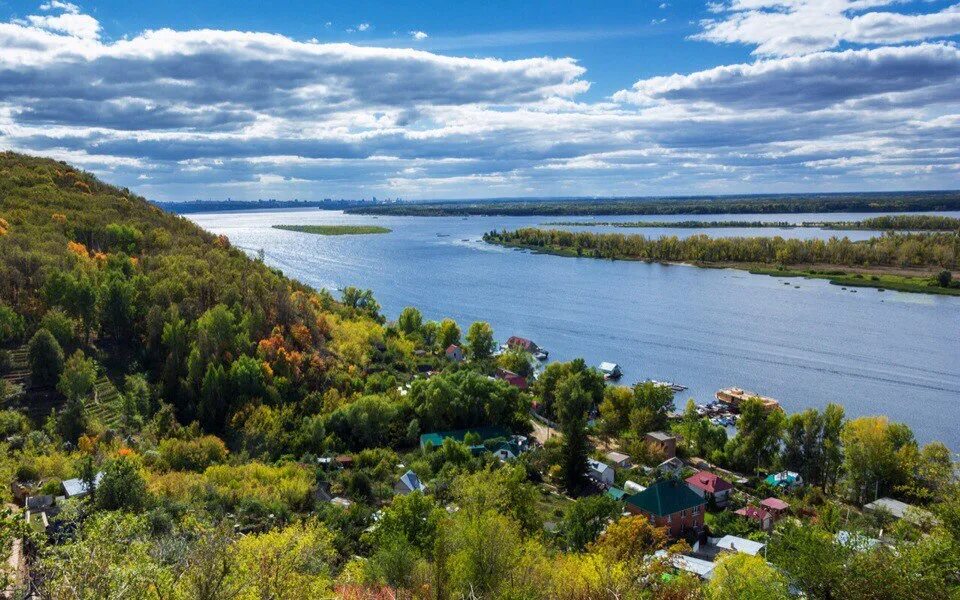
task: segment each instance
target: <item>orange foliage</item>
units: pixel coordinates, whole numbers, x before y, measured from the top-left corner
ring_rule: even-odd
[[[229,240],[227,236],[221,234],[216,237],[214,241],[215,245],[222,248],[229,248],[230,244]]]
[[[123,447],[118,450],[117,454],[122,457],[126,457],[134,455],[134,451],[130,448],[128,447]]]
[[[88,194],[92,192],[91,191],[89,186],[85,181],[79,180],[74,183],[74,187],[75,187]]]
[[[78,440],[78,449],[85,454],[94,454],[99,440],[97,436],[81,435]]]
[[[68,241],[67,246],[67,250],[72,253],[82,258],[88,258],[89,256],[88,251],[85,245],[78,242]]]
[[[105,253],[98,251],[94,254],[93,258],[97,261],[102,263],[107,261],[108,256]]]
[[[296,324],[291,327],[291,335],[299,348],[303,350],[308,349],[312,346],[313,340],[309,329],[304,324]]]
[[[51,218],[53,222],[60,224],[65,224],[67,221],[67,216],[61,213],[53,213]]]

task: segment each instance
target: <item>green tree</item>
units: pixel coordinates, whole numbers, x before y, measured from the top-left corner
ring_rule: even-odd
[[[91,393],[97,377],[96,366],[93,359],[86,358],[82,350],[76,350],[67,361],[60,375],[57,388],[61,393],[69,399],[83,399]]]
[[[521,349],[518,348],[514,349],[508,349],[497,357],[497,363],[504,369],[525,377],[529,377],[533,372],[532,355]]]
[[[206,432],[220,432],[224,426],[229,409],[229,382],[223,366],[211,363],[207,367],[201,387],[201,397],[198,412],[201,424]]]
[[[674,404],[674,391],[669,387],[655,384],[649,381],[636,384],[633,389],[635,407],[652,415],[652,421],[649,425],[650,430],[664,429],[667,424],[668,414],[675,409]]]
[[[570,493],[576,493],[583,487],[586,477],[589,444],[586,431],[587,423],[587,412],[591,405],[591,397],[581,384],[580,379],[576,374],[571,374],[558,383],[556,394],[557,414],[562,435],[561,458],[561,477],[564,488]]]
[[[0,344],[5,344],[23,337],[25,326],[25,320],[11,308],[3,304],[0,304]]]
[[[542,518],[537,508],[538,490],[528,482],[526,470],[520,465],[497,467],[458,477],[454,483],[453,494],[459,507],[473,514],[479,514],[489,511],[495,511],[510,517],[511,521],[517,524],[525,531],[531,533],[539,530],[542,525]]]
[[[383,323],[384,319],[380,313],[381,306],[375,299],[371,290],[362,290],[348,285],[342,292],[342,300],[345,305],[370,318],[379,323]]]
[[[103,510],[123,510],[135,513],[145,508],[149,499],[145,481],[135,460],[128,456],[120,456],[107,462],[103,470],[103,477],[96,489],[95,500],[98,507]]]
[[[133,332],[133,324],[136,308],[136,290],[132,282],[116,272],[110,274],[107,280],[103,285],[99,296],[101,305],[101,323],[104,331],[110,334],[117,341],[128,340]]]
[[[51,384],[57,381],[63,368],[63,353],[59,344],[50,332],[41,328],[34,334],[28,345],[28,354],[33,380],[40,384]]]
[[[441,349],[445,349],[451,345],[460,343],[460,329],[454,320],[447,318],[440,322],[438,333],[438,344]]]
[[[588,545],[595,541],[606,528],[609,522],[619,514],[620,508],[619,504],[606,494],[600,494],[577,499],[567,507],[559,524],[558,531],[566,549],[579,552],[584,550]]]
[[[423,320],[421,312],[414,307],[405,307],[401,312],[397,320],[397,328],[403,333],[408,336],[415,336],[419,335],[423,326]]]
[[[801,523],[788,520],[770,542],[769,552],[771,561],[785,573],[791,583],[802,590],[812,598],[826,600],[843,598],[842,592],[847,575],[846,571],[848,562],[852,555],[852,551],[836,543],[833,534],[809,523]]]
[[[735,598],[739,600],[786,600],[790,598],[785,578],[767,564],[762,557],[735,552],[722,555],[717,561],[713,574],[705,589],[705,597],[709,600],[727,600]]]
[[[54,336],[61,347],[67,347],[73,344],[76,340],[76,322],[60,309],[54,308],[46,312],[40,323],[40,327],[49,331]]]
[[[384,510],[373,536],[375,545],[387,540],[394,540],[399,537],[405,540],[408,546],[422,552],[432,551],[436,538],[436,531],[445,513],[431,498],[418,491],[410,494],[395,496],[389,507]]]
[[[65,441],[75,444],[78,440],[89,428],[89,420],[84,403],[81,397],[69,397],[64,406],[57,416],[56,426],[58,435]]]
[[[884,495],[906,480],[905,473],[906,464],[901,459],[900,451],[905,448],[912,448],[915,452],[916,446],[911,435],[904,434],[903,426],[890,423],[886,417],[861,417],[847,422],[842,431],[841,438],[845,456],[844,464],[850,491],[853,498],[866,502]]]
[[[493,331],[489,324],[485,322],[474,322],[469,328],[466,336],[467,346],[471,356],[476,359],[483,359],[488,358],[493,354],[495,344],[493,335]]]
[[[512,519],[493,511],[478,513],[462,510],[452,519],[450,535],[451,552],[448,562],[450,585],[455,597],[495,598],[508,585],[512,574],[518,566],[523,545],[520,529]]]
[[[738,434],[727,443],[726,454],[733,467],[743,471],[754,471],[773,464],[774,458],[778,456],[785,416],[782,410],[766,410],[758,398],[750,398],[741,405],[740,418],[737,423]]]

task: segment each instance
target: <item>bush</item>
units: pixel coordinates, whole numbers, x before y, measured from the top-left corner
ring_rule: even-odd
[[[13,311],[10,307],[0,304],[0,344],[18,340],[23,336],[24,332],[25,322],[22,316]]]
[[[103,477],[94,494],[96,504],[102,510],[125,510],[133,512],[140,511],[147,505],[148,495],[145,481],[139,470],[139,466],[133,458],[126,456],[121,456],[107,463],[103,473]]]
[[[77,323],[62,311],[58,309],[51,309],[45,314],[40,323],[40,327],[50,332],[62,347],[69,346],[73,344],[76,338],[76,331]]]
[[[226,459],[227,449],[223,441],[215,436],[208,435],[192,440],[166,439],[161,441],[158,449],[163,461],[170,469],[180,471],[191,471],[202,472],[211,465],[221,463]]]

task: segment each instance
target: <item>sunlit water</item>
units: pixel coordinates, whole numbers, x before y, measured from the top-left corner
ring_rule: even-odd
[[[350,285],[372,289],[390,319],[406,306],[418,306],[428,319],[455,318],[464,330],[474,320],[490,321],[499,340],[514,334],[530,338],[550,351],[551,361],[584,357],[590,365],[610,360],[623,366],[625,383],[648,378],[671,380],[690,387],[677,397],[679,407],[690,397],[704,403],[721,387],[738,386],[777,398],[789,412],[839,401],[851,416],[882,414],[911,425],[920,441],[939,439],[960,450],[960,298],[878,291],[867,288],[845,290],[821,280],[775,278],[738,271],[551,256],[491,246],[481,241],[482,233],[561,220],[725,220],[800,221],[857,220],[871,215],[849,214],[602,217],[583,219],[540,217],[371,217],[316,209],[187,215],[207,230],[228,236],[233,244],[252,253],[264,249],[266,262],[315,287],[335,290]],[[870,238],[872,232],[838,232],[815,229],[632,229],[593,227],[583,230],[664,235],[823,237],[848,235],[852,239]],[[377,224],[393,229],[388,235],[322,236],[271,229],[272,224],[357,224]]]

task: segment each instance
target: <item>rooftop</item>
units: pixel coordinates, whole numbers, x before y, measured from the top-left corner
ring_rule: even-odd
[[[627,498],[627,502],[646,512],[659,516],[665,516],[706,504],[705,500],[692,490],[682,481],[670,479],[658,481],[646,489]]]
[[[789,508],[789,504],[784,501],[777,498],[770,497],[761,501],[760,505],[763,507],[768,508],[772,510],[781,511],[785,510]]]
[[[502,427],[496,426],[484,426],[465,429],[424,433],[420,437],[420,446],[424,447],[429,443],[436,447],[442,446],[444,440],[448,438],[458,442],[462,442],[468,433],[474,433],[478,435],[481,441],[497,438],[509,438],[511,433]]]
[[[676,439],[674,435],[661,431],[653,431],[646,434],[647,437],[650,437],[659,441],[667,441]]]
[[[715,545],[723,549],[747,554],[755,556],[763,550],[764,544],[760,542],[753,541],[748,539],[730,535],[726,535],[718,540]]]
[[[707,471],[701,471],[685,479],[687,483],[699,489],[701,489],[709,493],[716,493],[732,489],[733,485],[715,474]]]

